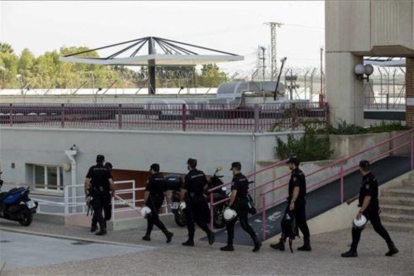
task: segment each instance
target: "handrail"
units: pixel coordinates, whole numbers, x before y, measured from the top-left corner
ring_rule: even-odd
[[[399,134],[367,148],[361,151],[352,154],[348,156],[312,172],[306,175],[308,176],[313,175],[326,169],[331,168],[337,165],[341,165],[340,171],[317,182],[307,187],[307,188],[312,191],[318,188],[313,188],[322,183],[327,181],[340,175],[341,195],[341,204],[344,200],[344,175],[349,172],[354,170],[359,167],[359,165],[355,165],[345,169],[343,168],[345,163],[350,159],[376,148],[403,137],[411,134],[410,140],[400,145],[380,154],[368,159],[372,162],[397,150],[411,145],[411,169],[414,170],[414,128],[405,132]],[[262,239],[265,240],[266,238],[266,208],[273,206],[277,203],[283,202],[286,198],[284,197],[276,200],[271,203],[266,204],[266,195],[287,186],[289,182],[285,182],[278,186],[273,188],[270,190],[260,194],[262,198]]]
[[[381,146],[404,136],[412,132],[414,133],[414,129],[402,133],[392,138],[390,138],[361,151],[350,155],[332,163],[325,166],[306,175],[308,177],[315,174],[339,164],[343,163],[348,160],[368,151]],[[260,195],[265,195],[273,191],[277,190],[276,187]],[[403,147],[404,146],[400,146],[399,148]],[[397,149],[393,149],[392,151],[396,150]]]
[[[249,192],[255,190],[259,188],[261,188],[271,183],[286,177],[292,174],[290,172],[281,176],[270,180],[258,186],[252,187],[254,188],[249,189]]]
[[[261,169],[250,173],[245,176],[248,178],[252,176],[262,172],[273,168],[278,166],[282,164],[284,164],[290,159],[286,159],[279,161],[271,165],[265,167]],[[207,192],[211,193],[211,192],[221,188],[227,186],[231,184],[231,182],[227,182],[229,183],[225,183],[219,186],[214,187],[208,190]]]
[[[336,177],[342,173],[346,173],[350,171],[352,171],[359,167],[359,165],[355,165],[351,167],[344,170],[344,171],[336,173],[309,186],[307,188],[308,191],[313,191],[312,188],[324,182]],[[405,147],[410,144],[410,141],[407,142],[393,149],[376,156],[370,159],[370,161],[372,161],[388,154],[401,148]],[[281,188],[286,187],[289,183],[290,182],[286,182],[281,185],[275,188],[274,190],[277,190]],[[267,191],[266,193],[259,194],[262,196],[266,195],[266,194],[271,191]],[[269,203],[271,204],[268,204],[268,207],[273,204]]]
[[[230,185],[233,182],[229,182],[212,188],[206,191],[210,193],[210,219],[211,217],[210,223],[210,227],[213,228],[214,214],[214,206],[225,202],[230,200],[230,198],[226,198],[217,202],[214,202],[214,198],[212,192],[226,186]],[[245,176],[248,178],[259,173],[263,172],[278,166],[287,162],[288,160],[289,159],[284,159],[273,164],[265,167],[261,169],[250,173]],[[259,187],[255,188],[254,187],[248,190],[251,191],[256,189],[259,188]],[[263,183],[260,187],[261,187],[265,186]],[[272,183],[270,182],[265,185]]]

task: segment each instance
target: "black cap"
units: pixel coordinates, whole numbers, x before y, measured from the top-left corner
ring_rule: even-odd
[[[187,165],[188,165],[192,168],[196,168],[197,164],[197,160],[192,158],[189,158],[187,161]]]
[[[361,160],[359,164],[359,167],[366,171],[370,170],[370,162],[367,160]]]
[[[155,172],[159,172],[160,170],[160,165],[156,163],[155,163],[150,166],[150,170],[154,171]]]
[[[113,166],[110,162],[106,162],[105,165],[109,170],[112,170]]]
[[[296,157],[293,157],[289,158],[289,159],[286,164],[293,164],[298,167],[300,163],[300,162]]]
[[[101,164],[105,162],[105,157],[102,155],[97,155],[96,160],[96,162]]]
[[[241,163],[239,162],[233,162],[231,165],[231,169],[229,170],[233,170],[235,168],[240,171],[241,169]]]

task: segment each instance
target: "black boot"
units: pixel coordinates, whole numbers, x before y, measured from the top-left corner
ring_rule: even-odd
[[[151,241],[150,235],[146,234],[146,235],[142,237],[142,240],[147,241]]]
[[[253,238],[252,236],[252,238],[254,242],[254,247],[252,251],[253,252],[258,252],[260,249],[262,245],[262,244],[255,235]]]
[[[182,243],[183,246],[192,247],[194,246],[194,240],[192,239],[188,239],[186,242]]]
[[[311,251],[312,249],[310,245],[310,242],[309,241],[305,241],[303,246],[297,248],[298,251]]]
[[[232,244],[229,244],[225,246],[220,248],[221,251],[225,251],[230,252],[234,251],[234,248]]]
[[[385,256],[389,256],[390,257],[398,253],[399,251],[394,244],[395,243],[391,243],[390,245],[389,243],[389,250],[385,255]]]
[[[358,257],[357,251],[352,249],[350,249],[350,250],[346,252],[341,254],[342,257],[347,258],[354,257]]]
[[[174,235],[173,233],[168,231],[169,230],[163,230],[164,235],[165,233],[166,239],[167,237],[166,243],[170,243],[172,239],[172,238]]]
[[[273,244],[270,245],[271,248],[276,250],[285,251],[285,244],[284,246],[285,241],[284,239],[280,239],[279,243]]]
[[[210,245],[214,244],[215,240],[215,236],[214,231],[213,233],[210,229],[207,233],[208,240],[209,244]]]
[[[106,235],[107,233],[107,231],[105,227],[104,223],[99,223],[100,231],[99,231],[95,234],[99,236]]]
[[[98,227],[96,223],[92,223],[90,231],[92,232],[96,232],[98,229]]]

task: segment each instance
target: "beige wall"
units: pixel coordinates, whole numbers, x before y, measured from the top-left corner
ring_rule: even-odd
[[[392,0],[348,1],[326,1],[325,6],[326,28],[326,52],[350,52],[360,55],[370,55],[397,56],[414,55],[414,0]]]
[[[383,54],[387,54],[391,55],[395,52],[398,55],[399,48],[395,46],[400,46],[408,48],[412,50],[414,49],[413,36],[413,27],[412,23],[413,19],[413,1],[401,0],[385,1],[374,0],[376,1],[371,1],[371,47],[374,47],[388,45],[394,47],[384,47],[384,49],[374,49],[374,53],[382,55]]]
[[[351,53],[332,53],[326,52],[326,98],[330,107],[331,123],[335,125],[340,120],[344,120],[349,123],[353,123],[359,125],[363,125],[363,117],[364,95],[363,82],[355,78],[354,70],[354,66],[359,63],[362,63],[362,58],[356,56]]]
[[[354,66],[362,61],[363,56],[406,57],[414,57],[414,0],[366,0],[356,1],[345,0],[341,1],[325,1],[326,49],[326,97],[331,109],[331,122],[341,119],[351,123],[363,126],[364,86],[364,81],[355,79]],[[408,80],[414,78],[412,74],[407,73]]]
[[[370,30],[370,17],[368,16],[370,12],[370,1],[325,1],[326,39],[326,52],[369,51],[371,43],[369,34]],[[354,26],[359,26],[358,28]]]

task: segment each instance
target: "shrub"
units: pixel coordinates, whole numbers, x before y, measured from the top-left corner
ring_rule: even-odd
[[[409,130],[409,127],[407,126],[402,125],[401,122],[399,122],[387,123],[383,121],[379,124],[381,125],[371,126],[368,129],[369,134],[370,133],[378,133],[385,132],[400,131]]]
[[[353,135],[371,133],[376,133],[396,131],[407,130],[409,129],[409,127],[402,125],[401,122],[389,123],[382,121],[380,125],[372,126],[366,128],[354,125],[355,124],[349,124],[344,120],[340,120],[336,127],[330,126],[324,129],[318,129],[317,132],[319,134],[343,135]]]
[[[295,156],[302,162],[309,161],[325,160],[329,158],[333,152],[330,148],[330,140],[328,134],[323,135],[319,135],[316,130],[316,129],[308,125],[305,125],[305,132],[304,136],[298,139],[292,135],[288,135],[288,138],[286,143],[277,136],[277,144],[275,148],[276,156],[280,159],[285,159],[290,157]]]

